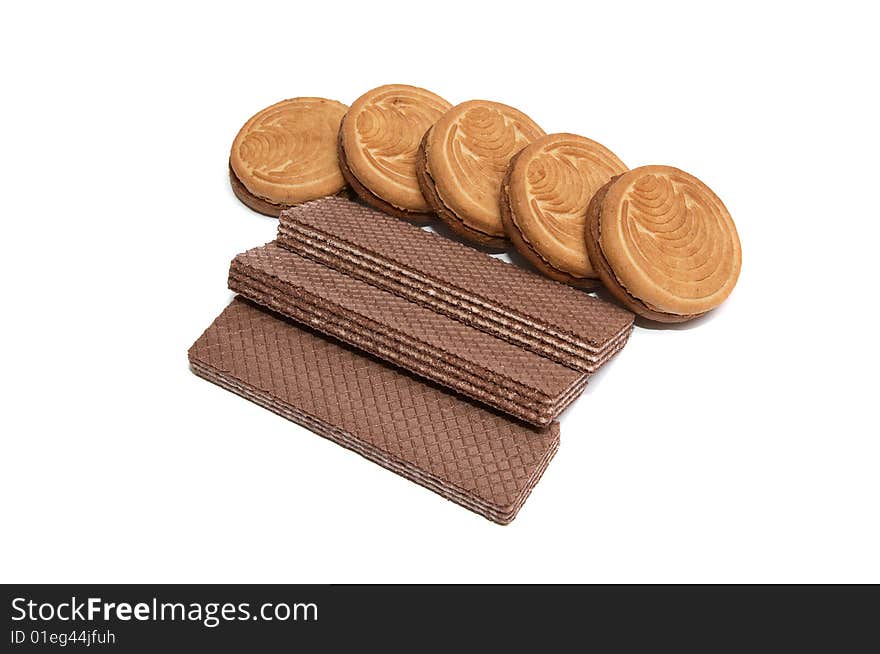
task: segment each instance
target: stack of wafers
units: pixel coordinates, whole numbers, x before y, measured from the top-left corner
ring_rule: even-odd
[[[239,254],[231,263],[228,286],[239,295],[190,350],[190,362],[195,373],[350,449],[500,524],[512,520],[558,448],[560,426],[553,420],[582,392],[590,375],[625,344],[632,328],[632,315],[612,305],[346,199],[330,196],[283,211],[277,241]]]

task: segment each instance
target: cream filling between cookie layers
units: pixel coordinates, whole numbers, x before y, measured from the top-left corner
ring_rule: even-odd
[[[430,180],[430,184],[444,209],[451,215],[453,219],[459,222],[466,228],[479,234],[491,239],[501,239],[505,238],[505,234],[492,234],[474,226],[456,212],[443,196],[440,188],[437,184],[428,164],[427,152],[426,151],[424,173]]]
[[[695,314],[686,314],[670,311],[654,306],[649,302],[632,294],[626,285],[615,272],[606,254],[602,238],[602,229],[601,208],[599,214],[598,227],[599,237],[596,241],[599,249],[606,264],[608,270],[614,278],[621,289],[632,299],[634,303],[641,304],[653,312],[673,316],[678,316],[685,317],[690,316],[697,317],[706,312]]]
[[[517,215],[513,208],[513,202],[510,196],[509,187],[509,183],[503,187],[502,196],[507,212],[512,223],[519,236],[529,249],[531,253],[538,257],[544,264],[553,270],[562,275],[568,276],[578,282],[595,281],[599,281],[594,272],[594,276],[579,275],[560,267],[547,259],[545,255],[537,249],[517,220]]]

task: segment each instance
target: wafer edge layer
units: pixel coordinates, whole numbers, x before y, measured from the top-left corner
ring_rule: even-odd
[[[356,244],[337,232],[329,233],[307,216],[302,215],[304,211],[314,212],[320,215],[323,208],[318,200],[313,207],[297,207],[283,213],[279,222],[279,236],[284,228],[299,229],[311,236],[335,243],[341,247],[393,269],[396,274],[410,276],[421,284],[439,288],[448,283],[450,296],[461,295],[460,299],[470,301],[529,326],[534,326],[543,333],[549,333],[575,346],[582,345],[601,348],[570,329],[522,312],[486,298],[480,294],[454,285],[454,280],[444,280],[397,262],[373,248]],[[469,256],[480,257],[481,253],[431,232],[425,232],[412,225],[399,225],[389,217],[374,209],[367,210],[376,215],[376,220],[389,220],[409,236],[417,233],[428,246],[432,238],[441,241],[445,247],[457,247]],[[534,282],[538,284],[547,284],[559,293],[569,293],[569,299],[578,299],[574,289],[535,275]],[[499,275],[512,272],[509,265],[488,256],[483,263],[489,266],[494,266]],[[351,209],[342,205],[336,209],[350,216]],[[611,306],[611,310],[620,312],[622,320],[627,311]],[[514,272],[528,276],[527,272],[513,267]],[[605,341],[615,338],[612,333]],[[596,303],[602,301],[588,298]]]
[[[434,290],[426,291],[380,269],[364,266],[360,261],[350,261],[328,244],[303,237],[294,232],[280,229],[278,243],[293,251],[392,292],[481,329],[493,335],[523,347],[579,371],[593,372],[607,361],[610,351],[618,351],[619,341],[628,339],[633,327],[632,323],[627,324],[598,350],[591,350],[573,347],[568,343],[550,339],[547,334],[538,330],[525,332],[521,326],[511,325],[504,319],[498,320],[496,316],[485,317],[480,307],[464,307],[444,297]]]
[[[429,379],[531,424],[545,426],[567,407],[583,390],[587,382],[586,376],[581,382],[573,385],[553,403],[545,406],[537,406],[532,403],[527,404],[512,398],[506,399],[495,392],[480,387],[470,378],[451,370],[448,374],[438,373],[438,365],[418,361],[412,353],[402,352],[399,344],[389,345],[380,340],[367,337],[362,330],[337,320],[331,315],[304,305],[300,306],[286,299],[282,299],[252,279],[231,274],[229,282],[230,289],[267,308],[277,312],[408,370],[417,375]]]
[[[478,362],[470,361],[446,349],[428,344],[406,332],[375,320],[364,315],[355,309],[350,309],[327,297],[316,294],[290,280],[283,279],[250,264],[243,254],[234,259],[230,268],[230,281],[234,275],[249,280],[252,285],[256,283],[263,294],[271,294],[277,304],[295,304],[298,308],[325,314],[337,323],[343,321],[372,339],[382,339],[386,344],[403,346],[422,359],[429,358],[431,364],[436,363],[453,368],[460,374],[465,373],[483,381],[486,390],[501,389],[505,396],[511,393],[524,396],[527,405],[535,404],[551,406],[558,402],[558,398],[582,381],[578,378],[556,393],[551,394],[541,389],[484,366]],[[321,325],[317,323],[316,328],[321,330]],[[275,310],[284,313],[281,309]]]
[[[544,322],[537,321],[533,318],[497,304],[478,295],[436,279],[407,267],[401,265],[377,253],[365,249],[351,243],[335,234],[330,234],[310,226],[306,226],[294,220],[279,223],[279,236],[294,236],[297,231],[302,238],[317,240],[322,244],[341,250],[352,257],[367,261],[374,265],[390,271],[395,275],[406,277],[422,286],[439,289],[458,300],[494,313],[504,320],[517,322],[527,328],[536,330],[543,336],[552,336],[557,340],[572,346],[593,352],[599,352],[615,334],[605,340],[605,344],[597,346],[571,333]]]

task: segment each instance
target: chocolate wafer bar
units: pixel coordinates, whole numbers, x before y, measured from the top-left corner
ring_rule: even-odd
[[[344,199],[324,198],[284,211],[279,219],[278,243],[284,247],[356,277],[579,371],[594,372],[624,345],[632,329],[633,315],[625,310],[567,286],[506,263],[477,250]]]
[[[570,368],[322,264],[271,243],[237,255],[230,266],[229,288],[255,302],[362,349],[369,353],[533,424],[546,425],[577,397],[586,385],[588,375]]]
[[[557,422],[539,430],[503,416],[330,339],[323,338],[285,318],[237,297],[189,349],[189,360],[194,373],[317,433],[497,523],[506,524],[513,520],[559,446],[559,427]]]

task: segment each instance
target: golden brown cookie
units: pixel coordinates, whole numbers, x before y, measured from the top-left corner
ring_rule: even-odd
[[[507,242],[499,207],[501,184],[511,158],[531,142],[544,135],[543,130],[522,112],[503,104],[481,100],[474,100],[457,105],[441,117],[425,135],[420,148],[418,170],[420,186],[426,199],[441,219],[451,230],[464,238],[490,248],[503,249]]]
[[[338,155],[341,169],[346,180],[366,203],[389,214],[419,222],[426,220],[432,213],[420,190],[416,175],[416,158],[420,142],[424,134],[452,105],[442,98],[424,89],[408,85],[395,84],[382,86],[367,92],[355,101],[343,119],[339,130]]]
[[[543,136],[527,146],[512,159],[502,183],[500,206],[505,231],[516,249],[541,272],[552,279],[584,288],[594,288],[599,282],[589,260],[584,239],[587,206],[594,193],[614,176],[625,172],[627,168],[616,155],[599,143],[578,135],[562,133]]]
[[[336,141],[339,125],[348,106],[338,102],[321,98],[304,97],[285,100],[262,110],[247,121],[236,136],[231,149],[229,165],[233,192],[250,208],[265,214],[276,216],[285,208],[324,196],[338,194],[346,185],[339,167],[336,154]]]
[[[614,178],[594,195],[587,212],[586,245],[592,265],[611,294],[626,307],[643,317],[660,322],[682,322],[700,316],[721,304],[734,289],[741,267],[741,247],[734,222],[720,199],[700,180],[674,167],[652,165],[637,168]]]

